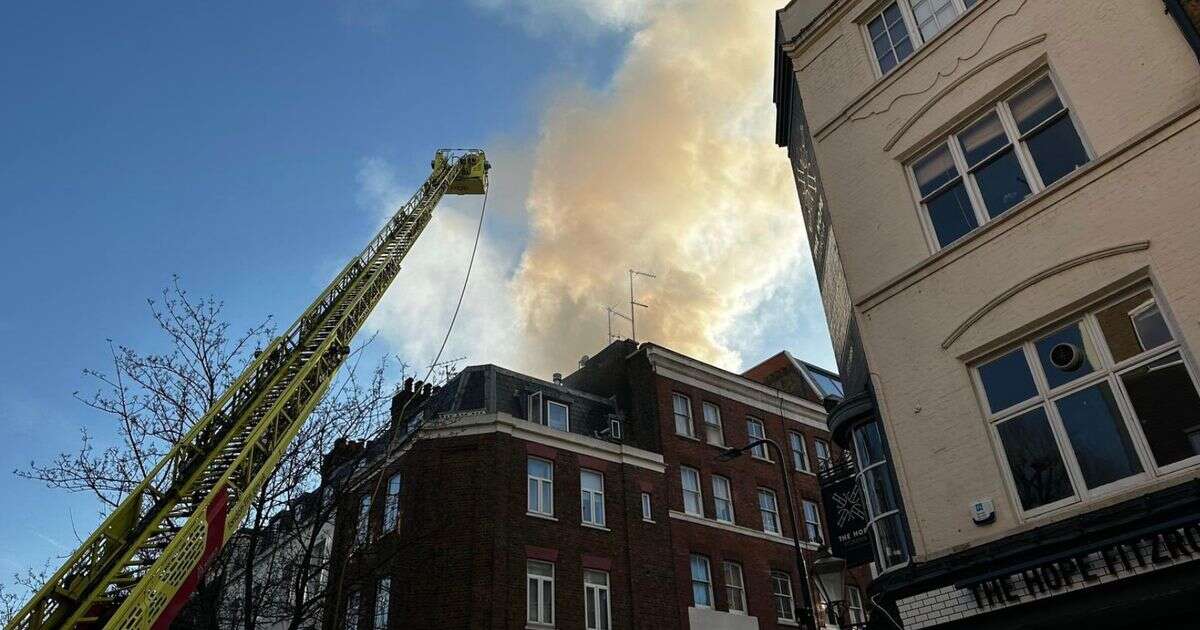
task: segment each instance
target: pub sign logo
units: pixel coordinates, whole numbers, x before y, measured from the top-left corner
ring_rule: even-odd
[[[861,485],[857,477],[857,470],[852,459],[847,457],[822,469],[819,474],[823,504],[829,523],[830,537],[829,546],[833,555],[844,558],[849,566],[857,566],[869,563],[873,557],[868,529],[869,519]]]

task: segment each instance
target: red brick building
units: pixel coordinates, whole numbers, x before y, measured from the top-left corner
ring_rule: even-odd
[[[437,392],[402,393],[394,404],[395,435],[368,445],[351,445],[331,462],[353,478],[339,513],[333,563],[328,576],[328,628],[676,629],[796,627],[795,609],[801,597],[784,490],[775,452],[758,452],[728,461],[717,461],[724,447],[742,446],[759,434],[779,443],[790,479],[806,553],[811,554],[826,535],[815,471],[826,436],[821,392],[804,365],[784,353],[743,375],[730,373],[655,345],[617,341],[560,382],[546,382],[490,365],[468,368]]]

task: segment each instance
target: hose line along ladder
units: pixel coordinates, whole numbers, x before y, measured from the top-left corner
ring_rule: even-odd
[[[209,562],[239,528],[257,492],[271,475],[287,446],[324,393],[349,353],[349,344],[400,270],[400,264],[432,217],[433,210],[445,194],[485,194],[489,165],[482,150],[451,151],[436,151],[429,179],[390,219],[360,254],[353,259],[287,331],[264,348],[214,405],[163,458],[75,552],[7,626],[7,630],[87,629],[138,630],[167,629],[199,582]]]

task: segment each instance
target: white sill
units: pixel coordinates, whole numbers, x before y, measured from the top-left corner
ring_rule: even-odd
[[[652,524],[656,522],[652,519],[644,518],[641,520],[646,523],[650,523]]]
[[[778,626],[779,625],[795,627],[799,627],[799,623],[793,620],[777,619]]]
[[[525,625],[526,630],[555,630],[556,626],[544,624],[528,622],[526,626]]]
[[[697,436],[684,434],[680,433],[676,433],[676,436],[682,438],[698,442],[702,442]]]
[[[528,516],[545,520],[557,522],[559,520],[551,515],[542,514],[542,513],[527,512],[526,515]]]
[[[606,532],[610,532],[611,530],[605,526],[592,524],[588,523],[582,523],[581,521],[581,526],[587,528]]]
[[[765,458],[757,455],[752,455],[752,458],[759,461],[770,463],[774,463],[773,460],[768,457]]]

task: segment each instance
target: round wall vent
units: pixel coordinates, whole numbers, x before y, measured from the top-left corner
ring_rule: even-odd
[[[1063,342],[1055,345],[1050,351],[1049,358],[1052,365],[1062,371],[1069,372],[1076,370],[1082,365],[1084,358],[1084,354],[1080,348],[1074,344]]]

